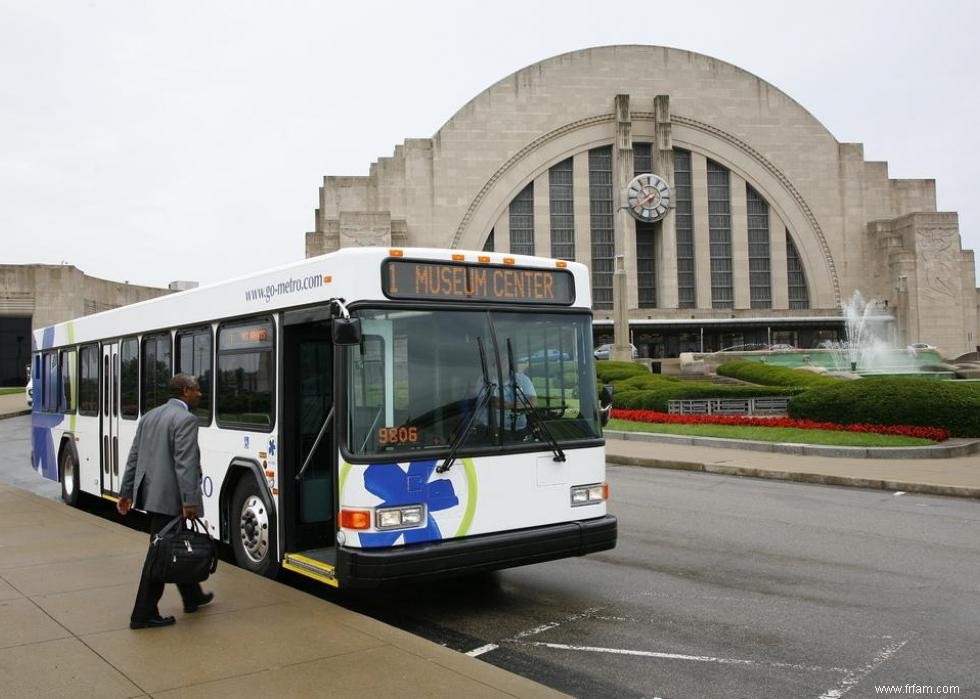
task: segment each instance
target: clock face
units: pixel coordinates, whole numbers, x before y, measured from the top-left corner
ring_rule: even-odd
[[[627,207],[631,214],[639,221],[653,222],[661,220],[667,213],[670,203],[670,189],[666,182],[658,176],[653,174],[642,174],[635,177],[630,183],[627,189]]]

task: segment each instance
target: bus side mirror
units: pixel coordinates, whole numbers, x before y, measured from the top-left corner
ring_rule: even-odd
[[[332,338],[335,345],[346,346],[352,346],[359,345],[362,337],[361,322],[360,318],[335,318],[332,324]]]
[[[608,424],[611,415],[614,388],[610,383],[602,387],[599,397],[600,401],[600,414],[602,427]]]

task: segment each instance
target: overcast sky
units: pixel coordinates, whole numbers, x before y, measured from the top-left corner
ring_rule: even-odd
[[[510,73],[559,53],[608,44],[653,44],[691,50],[730,62],[772,83],[808,109],[839,141],[864,143],[866,160],[888,160],[891,177],[935,178],[939,211],[958,211],[964,247],[980,251],[980,202],[968,183],[980,180],[980,64],[978,2],[960,1],[815,2],[707,1],[627,3],[560,1],[347,2],[57,1],[0,0],[0,263],[69,263],[94,276],[162,287],[176,279],[212,282],[304,258],[304,234],[311,229],[323,175],[366,175],[370,164],[407,138],[431,137],[466,102]]]

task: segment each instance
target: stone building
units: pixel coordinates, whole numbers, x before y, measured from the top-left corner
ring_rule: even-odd
[[[164,289],[113,282],[88,276],[73,266],[67,265],[0,265],[0,386],[25,385],[27,367],[30,361],[32,330],[76,317],[103,311],[170,293],[170,289]]]
[[[973,252],[962,249],[956,212],[936,212],[935,180],[891,180],[886,163],[864,160],[862,144],[840,142],[800,104],[764,80],[725,62],[682,50],[650,46],[613,46],[583,50],[550,58],[504,78],[461,108],[431,139],[409,139],[372,165],[368,176],[325,176],[313,231],[306,235],[307,257],[356,245],[429,246],[535,254],[585,262],[593,272],[596,342],[612,337],[613,276],[619,258],[626,271],[630,337],[645,356],[672,357],[683,351],[711,351],[751,342],[809,347],[842,334],[842,307],[856,289],[875,302],[877,318],[896,345],[929,341],[951,356],[975,350],[978,340],[978,303]],[[670,186],[671,205],[662,221],[636,222],[624,208],[624,191],[632,176],[656,173]]]

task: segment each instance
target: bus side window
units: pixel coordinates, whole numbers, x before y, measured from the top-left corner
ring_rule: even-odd
[[[120,376],[121,398],[120,407],[123,419],[136,419],[139,414],[139,398],[138,342],[136,338],[127,338],[122,340],[120,350]]]
[[[79,354],[79,415],[98,416],[99,406],[99,345],[89,345],[81,348]]]
[[[59,387],[60,385],[59,398],[59,406],[58,411],[62,413],[74,413],[76,408],[76,353],[74,349],[61,351],[60,356]]]
[[[59,408],[58,391],[58,358],[56,352],[46,352],[44,355],[44,379],[43,412],[57,412]]]

